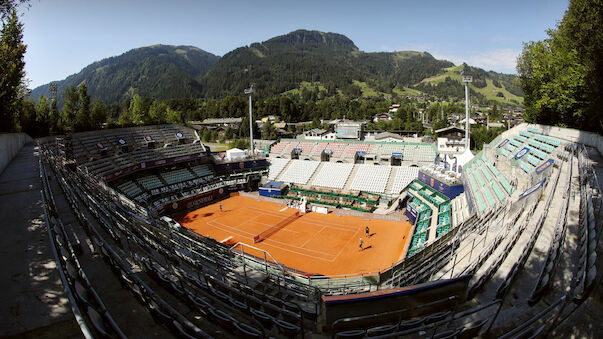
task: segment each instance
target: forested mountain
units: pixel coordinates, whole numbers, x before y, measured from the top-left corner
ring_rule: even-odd
[[[314,31],[298,30],[282,36],[276,37],[261,43],[254,43],[247,47],[238,48],[222,57],[208,72],[202,80],[205,89],[204,94],[210,97],[221,97],[227,95],[238,95],[251,83],[255,83],[259,96],[268,96],[288,91],[299,87],[301,82],[319,83],[324,88],[329,96],[341,91],[352,95],[360,90],[357,85],[353,85],[354,80],[368,84],[373,88],[390,94],[394,87],[402,88],[438,73],[442,68],[454,65],[450,62],[437,60],[427,53],[414,52],[366,53],[359,50],[349,38],[339,34]]]
[[[118,103],[130,98],[135,94],[160,99],[192,97],[200,97],[220,99],[230,95],[240,96],[251,83],[255,84],[257,96],[268,98],[279,94],[294,95],[303,101],[312,101],[341,94],[350,98],[365,97],[390,97],[407,94],[418,95],[424,93],[440,97],[463,97],[463,88],[460,82],[460,71],[464,70],[475,77],[472,89],[476,99],[484,102],[521,103],[521,92],[514,83],[515,76],[502,74],[464,66],[456,66],[448,61],[436,59],[427,52],[402,51],[397,52],[368,53],[360,51],[350,39],[340,34],[315,31],[299,30],[265,41],[238,48],[220,58],[196,48],[192,47],[158,45],[134,49],[126,53],[91,64],[78,73],[58,82],[59,98],[64,88],[85,82],[92,97],[98,97],[106,103]],[[48,95],[48,84],[35,89],[31,95],[35,100],[41,95]]]
[[[133,49],[119,56],[110,57],[91,64],[78,73],[57,82],[59,101],[61,103],[65,88],[78,85],[83,82],[87,85],[89,93],[93,97],[98,98],[107,103],[117,103],[130,98],[135,94],[145,97],[152,97],[160,99],[166,99],[178,97],[196,97],[200,95],[201,86],[196,79],[200,78],[219,57],[192,46],[178,46],[154,45],[152,46]],[[49,92],[49,83],[32,90],[31,98],[37,99],[41,95],[47,96]]]

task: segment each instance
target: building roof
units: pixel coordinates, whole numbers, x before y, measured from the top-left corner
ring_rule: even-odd
[[[476,124],[476,122],[473,118],[469,118],[469,123],[472,124]],[[464,124],[466,119],[465,118],[461,120],[460,123],[463,124]]]
[[[394,117],[393,116],[393,115],[387,112],[384,112],[376,114],[375,115],[374,117],[377,117],[385,115],[386,116],[390,118]]]
[[[403,137],[397,134],[389,132],[385,131],[387,132],[383,132],[375,134],[375,137],[374,135],[375,140],[379,140],[389,138],[393,138],[401,140],[403,140]]]
[[[234,123],[240,123],[242,122],[242,118],[207,118],[202,121],[201,124],[215,124]]]
[[[464,133],[465,131],[464,129],[454,126],[450,126],[445,128],[444,128],[434,131],[439,134],[451,131],[459,131]]]
[[[322,135],[328,132],[327,130],[317,128],[313,128],[313,129],[306,131],[302,134],[311,134]]]

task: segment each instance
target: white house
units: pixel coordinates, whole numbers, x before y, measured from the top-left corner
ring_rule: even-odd
[[[456,154],[462,154],[465,150],[465,130],[458,127],[451,126],[443,129],[436,130],[437,136],[437,149],[439,153]]]
[[[323,129],[313,128],[315,129],[308,130],[297,136],[298,139],[313,140],[335,140],[336,138],[336,134]]]

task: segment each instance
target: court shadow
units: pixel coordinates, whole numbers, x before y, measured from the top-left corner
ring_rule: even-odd
[[[369,236],[369,238],[374,236],[375,234],[376,236],[376,232],[369,234],[368,238]]]
[[[366,247],[363,247],[362,251],[364,251],[372,248],[372,245],[370,245]]]

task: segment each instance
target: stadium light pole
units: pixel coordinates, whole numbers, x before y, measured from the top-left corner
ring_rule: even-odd
[[[466,141],[465,144],[466,150],[470,149],[470,132],[469,134],[470,125],[469,118],[470,120],[469,113],[469,95],[468,84],[472,82],[472,76],[464,76],[463,75],[462,80],[465,85],[465,92],[466,110],[466,126],[465,137]]]
[[[250,138],[250,149],[252,157],[254,154],[253,135],[253,131],[252,104],[252,93],[254,92],[253,85],[252,83],[250,87],[250,88],[244,90],[244,93],[249,95],[249,118]]]

